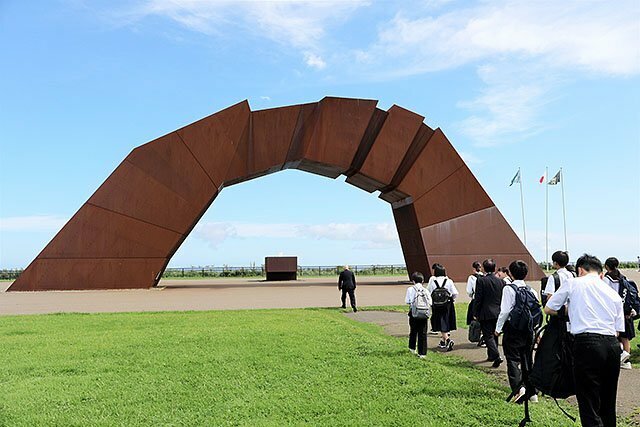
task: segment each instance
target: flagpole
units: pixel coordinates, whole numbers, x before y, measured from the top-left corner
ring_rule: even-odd
[[[563,213],[564,235],[565,251],[568,251],[567,237],[566,220],[565,198],[564,185],[564,178],[562,170],[562,168],[560,168],[560,181],[561,185],[562,201]]]
[[[526,247],[527,244],[526,230],[525,217],[524,206],[523,191],[522,182],[521,169],[519,168],[518,172],[520,189],[521,197],[521,209],[522,213],[523,229],[524,243]]]
[[[549,268],[549,262],[548,251],[549,253],[548,244],[548,167],[545,167],[545,177],[544,182],[546,195],[545,193],[545,260],[547,271]]]

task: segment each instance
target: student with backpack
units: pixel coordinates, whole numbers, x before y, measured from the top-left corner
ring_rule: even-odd
[[[513,281],[509,275],[509,271],[507,267],[499,267],[496,272],[496,276],[502,280],[505,284],[509,284],[513,282]]]
[[[445,268],[440,264],[437,263],[432,266],[433,270],[433,275],[429,280],[427,290],[431,296],[432,302],[432,313],[431,322],[433,330],[441,333],[441,340],[438,346],[441,349],[448,351],[453,351],[454,341],[450,339],[450,330],[457,330],[456,323],[456,318],[454,302],[458,294],[458,291],[455,286],[453,280],[447,277]]]
[[[503,351],[507,361],[507,371],[509,383],[511,388],[515,403],[523,403],[529,397],[532,402],[538,401],[534,389],[527,390],[528,381],[527,376],[532,365],[532,354],[535,329],[542,323],[542,312],[536,291],[527,285],[524,281],[528,272],[528,266],[524,261],[516,260],[511,263],[509,267],[510,274],[514,280],[511,284],[504,286],[500,305],[500,312],[498,316],[495,333],[497,336],[504,332],[503,343]]]
[[[623,303],[624,325],[624,331],[620,332],[618,336],[623,351],[620,357],[620,367],[623,369],[632,369],[631,364],[629,361],[630,355],[630,341],[635,337],[634,318],[640,311],[637,288],[618,270],[619,263],[618,259],[614,257],[610,257],[605,262],[606,273],[603,279],[622,299]]]
[[[408,287],[406,292],[405,303],[411,305],[408,313],[410,330],[409,335],[409,350],[421,358],[425,358],[427,349],[427,325],[428,319],[431,315],[431,297],[429,292],[423,287],[424,277],[422,273],[414,272],[411,277],[413,285]]]
[[[473,308],[475,292],[477,279],[483,276],[481,269],[481,263],[475,260],[472,264],[472,268],[473,270],[472,274],[468,276],[467,282],[466,291],[471,300],[468,306],[466,324],[469,325],[473,319]]]
[[[554,315],[568,302],[571,331],[574,337],[574,360],[573,367],[580,420],[583,426],[616,426],[616,397],[620,372],[620,345],[616,337],[617,333],[624,331],[624,316],[622,308],[622,298],[602,280],[602,264],[598,258],[585,254],[576,261],[578,277],[570,280],[559,288],[549,300],[544,310],[545,314]]]
[[[542,292],[542,302],[544,306],[548,298],[563,284],[567,281],[575,277],[575,275],[569,270],[567,268],[569,261],[569,254],[565,251],[557,251],[553,253],[552,258],[553,266],[556,270],[552,275],[547,278],[546,285]]]

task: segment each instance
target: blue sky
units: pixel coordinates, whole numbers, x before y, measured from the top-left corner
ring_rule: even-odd
[[[539,261],[545,258],[544,186],[537,183],[547,165],[551,176],[564,167],[569,250],[574,256],[585,251],[632,261],[640,251],[640,2],[623,2],[469,2],[465,1],[379,2],[241,2],[181,0],[126,2],[100,1],[0,1],[0,49],[2,53],[0,96],[0,268],[25,267],[134,147],[246,98],[254,110],[317,100],[327,95],[378,99],[381,109],[397,104],[425,116],[428,125],[441,127],[519,236],[523,232],[518,188],[507,186],[519,166],[522,170],[529,249]],[[343,182],[296,171],[286,171],[224,189],[172,260],[170,266],[262,264],[265,255],[298,255],[302,265],[403,263],[389,204]],[[550,251],[563,247],[560,186],[550,187]],[[345,199],[352,208],[343,209]]]

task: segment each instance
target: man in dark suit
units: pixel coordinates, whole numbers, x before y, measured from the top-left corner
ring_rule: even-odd
[[[341,296],[341,300],[342,304],[341,308],[346,308],[346,296],[348,292],[353,312],[357,312],[355,294],[356,284],[356,280],[355,276],[353,272],[349,270],[349,266],[347,264],[341,274],[340,272],[338,283],[338,289],[342,292]]]
[[[487,346],[488,361],[492,361],[495,369],[503,362],[498,350],[498,338],[495,334],[497,320],[500,312],[500,307],[502,295],[502,290],[504,286],[504,281],[495,275],[496,263],[491,259],[487,259],[483,261],[483,268],[485,275],[477,279],[474,300],[474,316],[480,323],[483,336]]]

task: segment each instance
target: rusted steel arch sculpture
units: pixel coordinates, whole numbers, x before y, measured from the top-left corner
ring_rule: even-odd
[[[440,129],[433,129],[423,122],[424,117],[395,105],[386,111],[377,108],[375,100],[326,97],[319,102],[255,111],[244,101],[134,149],[10,287],[10,291],[91,289],[148,288],[157,284],[170,259],[223,188],[244,181],[289,168],[294,168],[333,178],[345,173],[348,183],[370,192],[381,191],[380,197],[391,204],[408,270],[429,274],[430,263],[443,263],[453,280],[464,280],[473,260],[494,257],[500,266],[517,258],[525,260],[531,268],[530,279],[542,277],[542,271]]]

